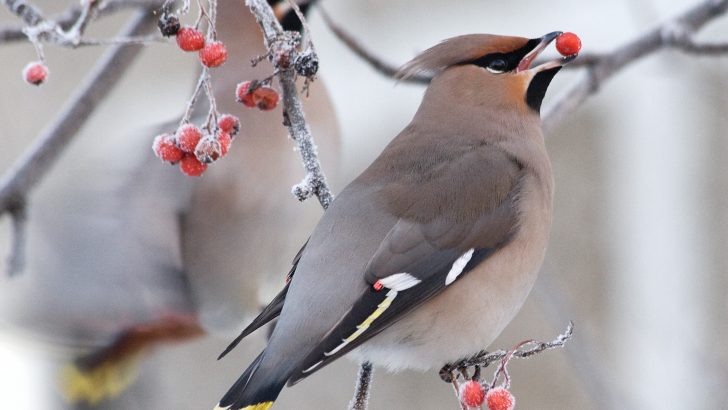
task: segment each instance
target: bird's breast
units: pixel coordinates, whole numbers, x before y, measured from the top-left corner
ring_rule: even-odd
[[[445,364],[476,353],[488,347],[521,308],[534,283],[544,257],[551,221],[551,191],[549,183],[532,174],[527,174],[518,203],[519,211],[519,229],[511,241],[442,292],[363,345],[352,354],[357,357],[394,370],[408,368],[425,370]]]

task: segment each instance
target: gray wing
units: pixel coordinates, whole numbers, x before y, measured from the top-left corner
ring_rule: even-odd
[[[521,180],[525,172],[521,164],[505,152],[493,147],[482,146],[446,163],[430,178],[421,179],[416,186],[397,180],[385,184],[379,192],[384,194],[385,203],[398,202],[400,213],[398,220],[383,239],[365,267],[364,279],[368,286],[336,324],[309,354],[290,380],[291,384],[309,375],[393,324],[408,312],[441,292],[508,242],[518,227],[517,201]]]

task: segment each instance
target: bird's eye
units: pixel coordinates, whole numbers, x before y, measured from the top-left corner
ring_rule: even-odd
[[[489,64],[485,67],[489,72],[497,74],[505,72],[507,69],[507,63],[504,59],[498,58],[497,58],[488,63]]]

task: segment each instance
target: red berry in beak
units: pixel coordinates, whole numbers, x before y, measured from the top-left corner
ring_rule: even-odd
[[[556,47],[558,52],[564,56],[571,56],[576,54],[580,51],[581,47],[581,41],[579,37],[575,34],[570,32],[566,32],[559,36],[556,40]]]

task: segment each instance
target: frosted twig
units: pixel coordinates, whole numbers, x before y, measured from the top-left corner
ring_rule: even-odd
[[[306,121],[303,109],[295,83],[296,73],[292,64],[285,66],[276,67],[282,90],[283,98],[284,124],[288,127],[290,136],[297,144],[307,176],[310,180],[310,187],[324,209],[328,208],[333,200],[333,195],[328,185],[319,160],[316,147],[309,127]],[[266,47],[271,51],[270,55],[278,55],[274,50],[283,51],[292,54],[296,53],[297,33],[284,32],[267,2],[263,0],[246,0],[246,4],[258,21],[264,34]],[[295,56],[291,55],[290,61],[295,60]]]
[[[196,102],[199,95],[205,83],[206,75],[206,68],[203,68],[202,72],[201,72],[196,85],[194,89],[191,97],[188,101],[184,114],[180,122],[180,126],[189,122]]]
[[[368,406],[368,402],[370,397],[372,374],[373,374],[373,367],[371,363],[367,362],[362,362],[359,369],[354,394],[348,406],[348,410],[366,410]]]
[[[108,50],[93,69],[53,122],[34,142],[0,179],[0,213],[10,212],[15,204],[24,203],[29,193],[46,174],[58,158],[70,144],[74,137],[90,116],[94,110],[122,77],[141,49],[137,46],[117,45]],[[154,29],[155,22],[148,10],[139,10],[121,32],[122,37],[141,35]]]
[[[157,0],[106,0],[100,2],[95,11],[91,16],[92,21],[102,17],[105,17],[126,9],[143,7],[148,8],[154,7],[161,1]],[[47,19],[47,21],[52,22],[62,30],[69,30],[78,20],[83,9],[81,5],[75,4],[62,13]],[[6,26],[0,27],[0,43],[25,40],[26,36],[23,31],[27,24],[23,26]],[[37,11],[35,15],[39,20],[34,25],[40,24],[41,20],[46,21],[38,9],[33,8]],[[1,0],[7,5],[11,1],[5,0]],[[17,0],[14,3],[18,4]]]
[[[98,1],[88,0],[83,0],[81,12],[77,20],[69,30],[65,34],[67,41],[76,46],[80,43],[83,34],[93,14],[95,8],[97,7]]]
[[[573,336],[573,322],[570,321],[565,332],[549,342],[541,342],[533,340],[526,341],[519,344],[517,349],[511,351],[500,350],[490,353],[484,350],[468,358],[463,359],[455,363],[445,365],[440,371],[440,376],[443,381],[451,383],[453,378],[457,378],[456,372],[461,373],[463,369],[470,367],[486,367],[493,363],[504,359],[509,355],[520,358],[526,358],[547,350],[563,346]]]

